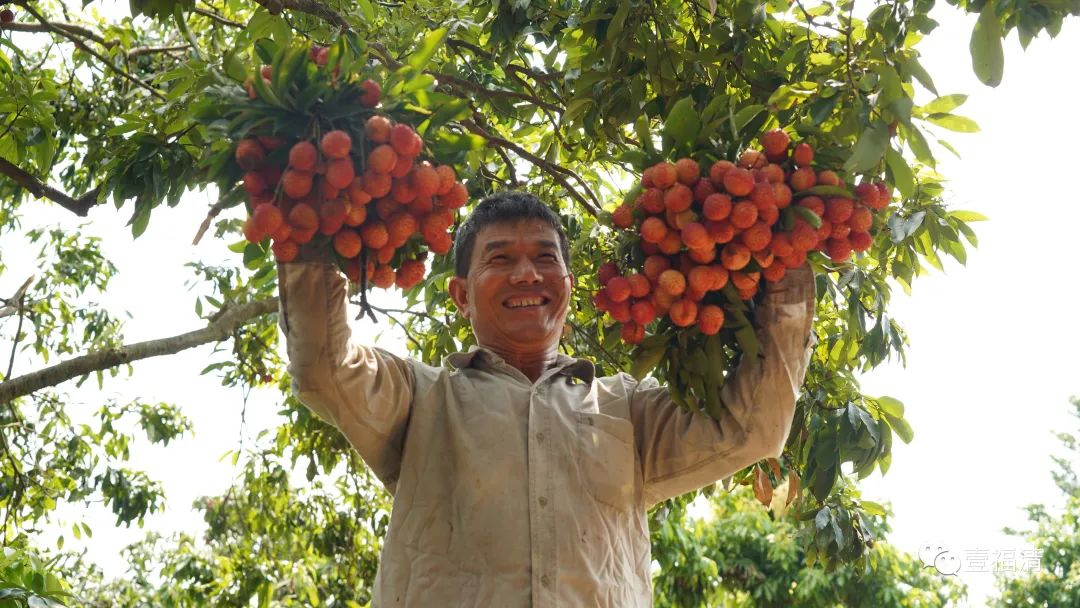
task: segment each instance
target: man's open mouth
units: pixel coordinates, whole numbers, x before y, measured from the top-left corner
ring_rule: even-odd
[[[542,296],[523,296],[510,298],[503,302],[503,306],[509,308],[522,308],[543,306],[549,303],[549,299]]]

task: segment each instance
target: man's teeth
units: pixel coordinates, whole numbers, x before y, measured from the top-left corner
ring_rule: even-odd
[[[543,298],[537,297],[533,298],[525,298],[512,300],[507,303],[507,306],[512,308],[530,306],[537,306],[543,304]]]

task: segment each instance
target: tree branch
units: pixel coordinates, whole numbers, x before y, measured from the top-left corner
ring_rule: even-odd
[[[554,112],[563,113],[563,107],[544,101],[533,95],[501,89],[490,89],[478,84],[447,74],[425,70],[424,73],[428,74],[457,88],[467,90],[488,97],[502,97],[530,102],[544,109]]]
[[[25,294],[36,276],[31,274],[10,298],[6,298],[0,297],[0,304],[4,304],[0,309],[0,318],[19,313],[23,310],[29,308],[25,301]]]
[[[273,15],[279,15],[283,9],[296,10],[294,11],[310,14],[344,30],[352,30],[350,24],[336,11],[314,0],[255,0],[256,3],[264,7]]]
[[[81,217],[87,216],[89,209],[96,205],[100,186],[93,189],[76,198],[58,190],[39,180],[32,175],[1,157],[0,158],[0,175],[5,175],[27,190],[36,197],[49,199]]]
[[[45,23],[34,23],[16,22],[0,24],[0,30],[7,29],[13,31],[32,33],[53,33],[64,32],[71,35],[92,40],[106,48],[111,48],[121,43],[116,40],[105,40],[102,36],[83,26],[67,23],[50,21]],[[161,46],[144,46],[132,48],[126,52],[127,58],[133,58],[141,55],[190,49],[189,43],[181,45]]]
[[[423,73],[434,77],[452,91],[468,91],[487,98],[496,97],[501,97],[520,100],[535,104],[540,107],[560,114],[564,111],[561,106],[544,101],[533,95],[502,89],[490,89],[476,83],[452,75],[425,69]],[[402,64],[391,56],[385,46],[375,42],[370,42],[369,46],[386,66],[392,70],[398,69]],[[458,96],[464,99],[473,99],[472,95]]]
[[[151,357],[169,355],[204,344],[223,340],[230,336],[237,328],[258,317],[269,313],[277,309],[277,297],[254,301],[227,309],[218,317],[204,328],[170,337],[126,345],[115,348],[94,352],[21,376],[0,383],[0,403],[5,402],[92,372],[101,371],[123,364]]]
[[[500,67],[506,71],[526,76],[540,82],[547,82],[559,79],[564,77],[565,73],[561,71],[548,73],[539,72],[514,64],[508,64]],[[446,42],[448,46],[462,48],[471,51],[472,53],[490,61],[495,61],[489,52],[475,45],[458,39],[448,38]]]
[[[18,309],[18,321],[14,337],[7,369],[4,378],[6,379],[10,378],[13,371],[13,367],[18,345],[20,340],[20,336],[25,318],[26,309],[25,306],[25,295],[19,298]]]
[[[106,47],[110,47],[116,45],[118,41],[112,41],[108,42],[98,34],[85,27],[68,23],[48,21],[50,22],[34,23],[16,22],[0,24],[0,30],[9,30],[18,32],[37,33],[56,33],[60,31],[84,38],[90,39]]]
[[[485,138],[490,144],[508,149],[549,173],[577,200],[594,216],[599,214],[602,205],[596,196],[580,176],[571,170],[555,163],[550,162],[536,155],[529,152],[520,146],[501,137],[492,134],[480,126],[474,120],[463,120],[460,124],[473,133]],[[571,176],[581,185],[592,200],[586,198],[569,182]]]
[[[150,84],[120,68],[99,53],[90,48],[79,36],[67,30],[54,26],[24,0],[17,0],[13,3],[21,7],[48,29],[62,36],[70,41],[78,48],[91,55],[104,64],[115,73],[146,90],[161,101],[165,101],[166,97]]]
[[[245,27],[245,24],[230,20],[215,12],[198,7],[194,7],[193,12],[207,17],[216,22],[230,27],[241,28]]]
[[[178,45],[156,46],[148,46],[136,47],[128,50],[126,54],[129,59],[144,55],[158,53],[166,53],[185,50],[191,48],[191,44],[176,44]]]

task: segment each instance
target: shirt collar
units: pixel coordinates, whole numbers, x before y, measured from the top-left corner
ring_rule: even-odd
[[[452,367],[456,369],[485,366],[507,365],[499,355],[488,349],[478,346],[474,346],[468,351],[455,353],[448,356],[445,361]],[[557,373],[579,379],[589,385],[595,377],[595,366],[593,362],[587,359],[571,357],[558,352],[554,367],[559,369]]]

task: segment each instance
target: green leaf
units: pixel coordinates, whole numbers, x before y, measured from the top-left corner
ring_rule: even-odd
[[[699,131],[701,126],[699,117],[691,97],[686,97],[676,102],[669,113],[665,122],[663,133],[664,137],[674,143],[674,147],[688,149],[692,147]]]
[[[428,88],[434,85],[436,81],[435,77],[429,74],[425,74],[421,73],[414,76],[405,82],[401,90],[406,93],[413,92]]]
[[[131,226],[133,238],[137,238],[145,232],[149,222],[152,206],[149,202],[136,201],[136,210],[129,223]]]
[[[362,15],[365,21],[369,24],[375,20],[375,13],[372,4],[369,0],[357,0]]]
[[[956,132],[973,133],[980,130],[976,122],[969,118],[946,113],[932,114],[927,116],[927,120],[932,123]]]
[[[308,59],[309,51],[303,47],[293,47],[285,54],[284,59],[273,65],[271,79],[273,90],[284,96],[290,86],[297,76],[305,70]]]
[[[880,504],[876,502],[864,500],[861,500],[859,503],[865,513],[878,516],[884,516],[886,513],[885,508]]]
[[[1002,42],[1003,33],[1001,24],[996,13],[994,2],[986,2],[973,29],[969,45],[973,69],[979,80],[988,86],[995,87],[999,85],[1002,79],[1004,66],[1004,58]]]
[[[820,501],[824,501],[832,490],[835,483],[838,470],[836,464],[832,464],[823,468],[815,475],[811,488],[812,494]]]
[[[256,54],[263,64],[271,64],[278,49],[278,45],[271,38],[260,38],[254,42],[254,46]]]
[[[804,221],[816,229],[820,228],[822,224],[822,220],[818,215],[808,208],[798,205],[792,205],[790,208]]]
[[[890,426],[905,443],[909,443],[913,440],[914,434],[912,429],[907,421],[902,418],[892,416],[886,413],[883,413]]]
[[[880,396],[875,399],[880,409],[884,414],[891,415],[895,417],[903,417],[905,408],[902,402],[894,398],[886,396]]]
[[[653,135],[651,131],[649,117],[642,113],[634,123],[635,133],[646,151],[650,154],[655,154],[656,150],[653,140]]]
[[[969,222],[986,221],[990,219],[982,214],[974,211],[964,210],[955,210],[947,213],[948,216],[964,222]]]
[[[253,87],[260,98],[270,104],[276,106],[280,107],[282,106],[281,102],[277,96],[265,82],[258,70],[257,70],[251,80]]]
[[[222,61],[222,67],[228,77],[238,82],[242,82],[247,75],[243,60],[241,59],[240,54],[236,49],[231,49],[224,54]]]
[[[820,98],[808,104],[808,108],[810,116],[815,126],[820,125],[832,115],[832,113],[841,97],[841,95],[833,95],[830,97],[824,98]]]
[[[892,183],[896,186],[903,198],[909,198],[914,194],[915,188],[915,181],[913,173],[906,160],[896,151],[890,147],[886,150],[885,157],[887,166],[892,179]]]
[[[965,103],[968,97],[966,94],[953,94],[939,97],[918,108],[919,112],[925,114],[933,114],[950,112]]]
[[[244,250],[243,259],[244,265],[249,268],[253,268],[264,255],[264,251],[257,245],[252,243],[248,243]]]
[[[469,105],[469,101],[464,99],[453,99],[440,107],[434,113],[427,121],[422,134],[425,135],[429,132],[436,130],[448,122],[459,119],[468,113]]]
[[[564,112],[564,120],[571,122],[575,120],[579,117],[584,114],[589,107],[595,105],[595,101],[590,97],[571,100],[567,105],[565,114]]]
[[[815,523],[815,527],[820,530],[828,526],[831,520],[831,509],[827,506],[823,506],[814,517]]]
[[[182,6],[180,3],[174,4],[174,19],[178,27],[190,45],[197,59],[202,60],[202,56],[196,39],[189,28],[183,13]]]
[[[434,55],[446,40],[448,32],[447,28],[437,28],[427,34],[417,47],[415,52],[409,58],[408,65],[419,71],[425,69]]]
[[[964,223],[960,222],[956,224],[957,228],[964,236],[971,246],[976,247],[978,246],[977,237],[973,229]]]
[[[835,196],[851,198],[855,197],[854,193],[844,187],[824,184],[819,184],[808,189],[799,191],[795,196],[800,197],[812,195],[817,196]]]
[[[931,167],[936,166],[936,161],[928,144],[920,129],[914,125],[908,126],[901,126],[901,131],[909,147],[917,160]]]
[[[270,582],[265,582],[258,588],[258,604],[259,608],[270,608],[273,594],[273,586]]]
[[[952,153],[956,158],[960,159],[962,157],[955,148],[948,142],[942,139],[938,139],[937,143]]]
[[[617,161],[629,164],[637,172],[641,172],[648,166],[649,156],[645,151],[638,149],[627,149],[620,154]]]
[[[734,113],[731,119],[733,128],[736,134],[740,132],[753,120],[762,112],[766,110],[766,106],[758,104],[745,107]]]
[[[874,168],[881,160],[888,145],[889,137],[888,127],[880,121],[875,121],[870,127],[865,130],[859,138],[844,166],[845,171],[857,173],[866,172]]]
[[[632,362],[629,373],[639,380],[643,378],[650,373],[661,360],[663,360],[667,352],[666,344],[649,349],[636,348],[632,358]]]
[[[912,76],[928,90],[936,95],[938,94],[936,88],[930,75],[921,64],[916,57],[911,57],[902,59],[903,65]]]
[[[808,95],[799,95],[790,85],[781,85],[771,94],[767,101],[767,106],[776,110],[786,110],[791,108],[798,99],[805,99]]]
[[[758,341],[757,336],[751,325],[748,324],[735,331],[736,340],[743,351],[743,356],[750,360],[755,360],[758,356],[760,352],[760,345]]]
[[[110,136],[117,136],[144,128],[146,127],[145,123],[133,120],[128,122],[124,122],[109,129],[106,134]]]

